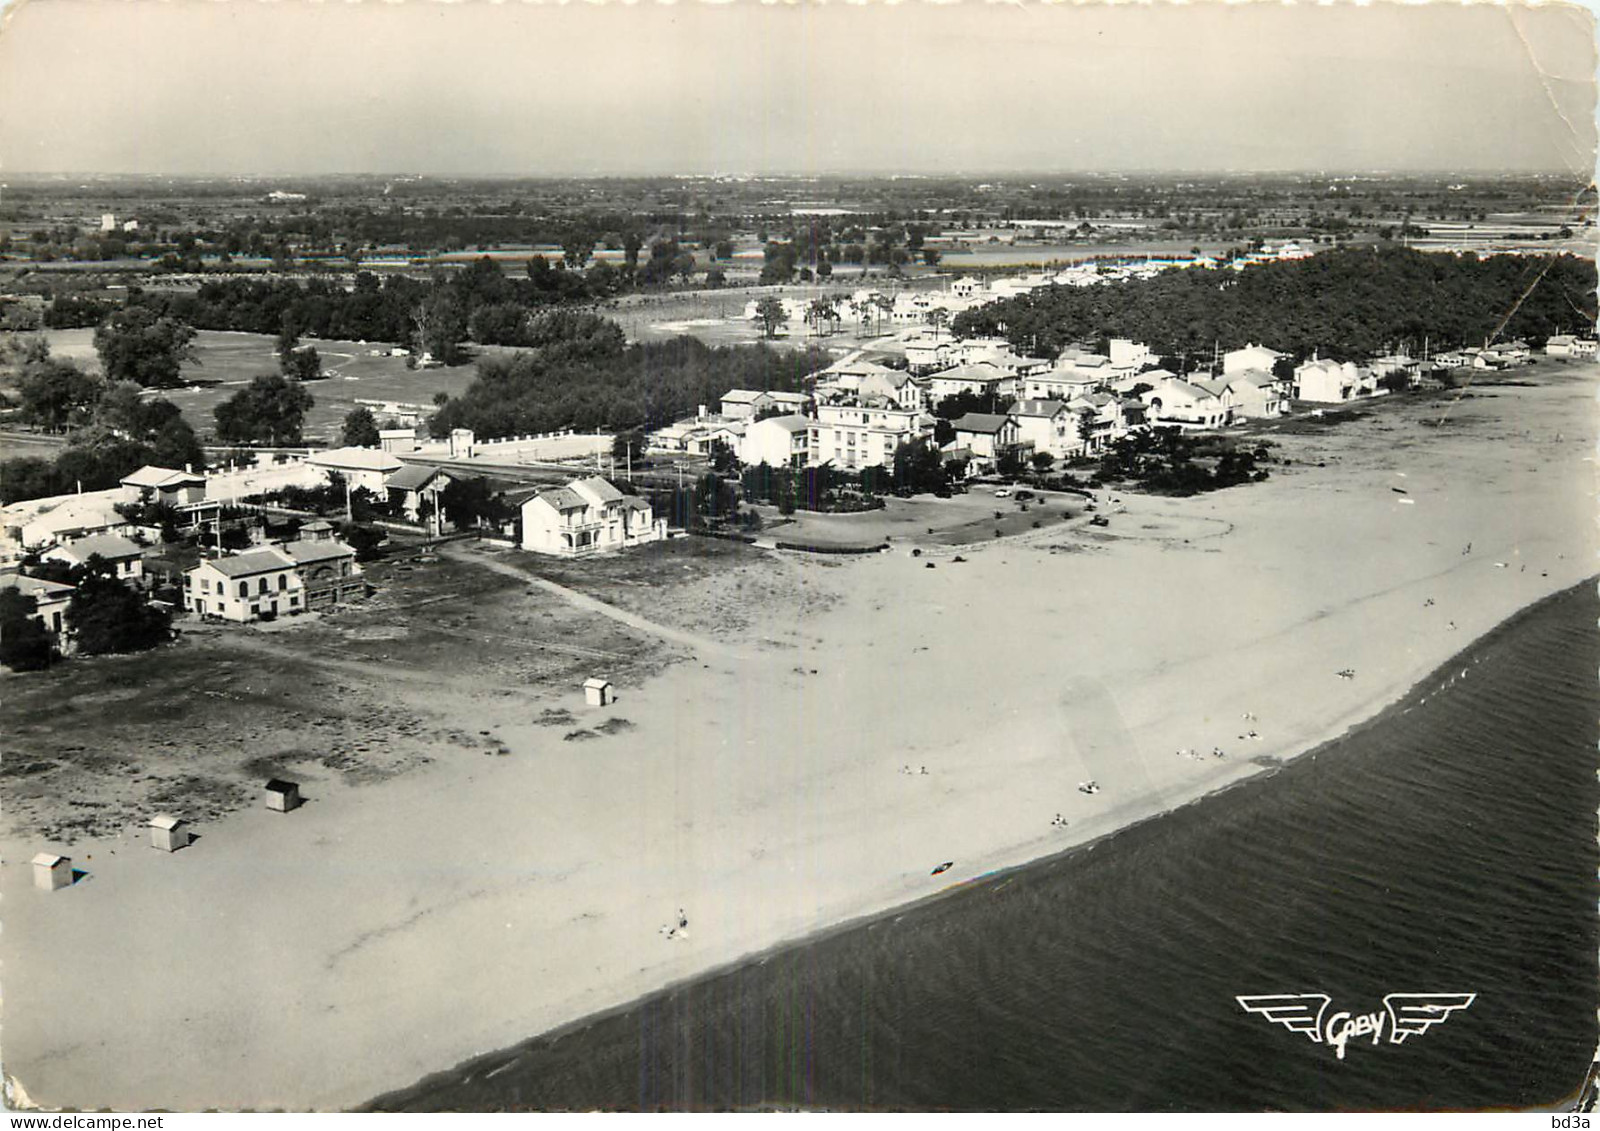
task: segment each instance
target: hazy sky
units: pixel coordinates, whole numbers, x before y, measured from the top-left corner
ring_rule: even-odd
[[[1424,5],[1353,7],[926,4],[555,4],[370,0],[28,0],[9,9],[0,41],[0,171],[199,173],[421,172],[502,174],[726,172],[970,172],[1189,169],[1592,170],[1595,162],[1594,30],[1584,8]]]

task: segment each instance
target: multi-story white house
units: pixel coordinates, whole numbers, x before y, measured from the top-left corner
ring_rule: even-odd
[[[1519,340],[1498,343],[1487,348],[1485,353],[1492,355],[1501,365],[1510,366],[1526,364],[1532,361],[1532,351],[1526,342]]]
[[[1110,367],[1118,377],[1135,373],[1146,365],[1154,365],[1157,359],[1146,344],[1124,339],[1110,339],[1108,347]]]
[[[924,336],[908,340],[905,346],[905,354],[909,370],[914,373],[923,374],[935,372],[946,368],[951,364],[952,344],[948,337],[944,338],[928,337]]]
[[[294,559],[276,547],[263,547],[245,552],[204,561],[185,573],[184,604],[186,609],[200,615],[210,615],[241,623],[257,620],[264,615],[272,616],[305,611],[305,586],[298,573]]]
[[[1002,455],[1017,448],[1020,443],[1020,430],[1018,422],[1008,414],[969,413],[951,422],[955,432],[954,447],[970,452],[973,463],[991,465]]]
[[[859,381],[857,395],[860,400],[876,399],[908,411],[923,408],[924,389],[904,371],[886,369],[880,373],[873,373],[862,377]]]
[[[589,477],[563,487],[542,490],[522,504],[522,549],[564,556],[581,556],[618,550],[666,538],[666,519],[656,519],[647,500],[623,493],[602,477]]]
[[[364,591],[361,568],[355,561],[355,549],[332,536],[332,527],[325,523],[312,523],[303,528],[301,539],[203,561],[184,574],[184,608],[199,615],[210,615],[241,623],[335,605]]]
[[[1224,402],[1224,398],[1202,384],[1173,378],[1164,381],[1142,395],[1156,426],[1178,426],[1185,429],[1221,428],[1231,420],[1231,407]]]
[[[1361,372],[1353,363],[1313,359],[1298,366],[1295,371],[1293,392],[1296,399],[1319,403],[1337,403],[1355,398],[1362,383]]]
[[[976,277],[968,276],[953,281],[950,285],[950,296],[963,300],[971,301],[985,296],[987,288],[983,280]]]
[[[919,410],[844,403],[819,405],[809,444],[812,466],[830,463],[842,470],[856,470],[867,467],[891,465],[896,447],[920,437],[931,438],[934,426],[933,419]]]
[[[1066,406],[1071,416],[1075,448],[1070,454],[1085,454],[1102,449],[1129,432],[1131,415],[1142,418],[1143,402],[1125,400],[1106,392],[1094,392],[1069,402]]]
[[[879,363],[863,359],[858,355],[852,358],[839,361],[819,371],[814,375],[819,399],[826,395],[831,398],[843,395],[854,395],[859,391],[862,380],[868,377],[890,374],[896,371]]]
[[[809,461],[809,441],[814,420],[801,414],[766,418],[749,425],[742,440],[739,450],[740,461],[747,466],[766,464],[771,467],[805,466]]]
[[[1046,452],[1058,458],[1069,456],[1081,449],[1076,418],[1065,402],[1054,399],[1023,399],[1010,405],[1009,414],[1018,426],[1017,442],[1031,445],[1035,452]]]
[[[965,451],[968,462],[968,472],[990,472],[1004,455],[1022,449],[1021,432],[1016,421],[1007,413],[967,413],[949,424],[955,429],[955,440],[949,446],[949,451]]]

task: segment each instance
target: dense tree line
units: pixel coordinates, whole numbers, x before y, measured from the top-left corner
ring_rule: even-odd
[[[1524,338],[1537,346],[1553,334],[1595,324],[1595,262],[1575,257],[1450,255],[1387,248],[1335,250],[1306,259],[1251,267],[1242,272],[1191,269],[1087,288],[1053,287],[960,313],[952,325],[960,337],[1003,333],[1019,351],[1053,356],[1071,342],[1119,336],[1145,342],[1158,354],[1209,358],[1216,347],[1226,351],[1255,341],[1304,358],[1314,351],[1337,360],[1360,360],[1407,342],[1419,352],[1426,337],[1433,350],[1483,344],[1490,339]]]
[[[122,477],[148,463],[171,468],[204,467],[205,455],[194,432],[175,404],[162,398],[144,399],[138,385],[127,381],[109,381],[81,370],[72,362],[52,358],[42,342],[29,344],[17,378],[22,419],[50,431],[69,430],[69,445],[53,458],[23,457],[0,463],[0,502],[7,503],[82,490],[99,490],[116,486]]]
[[[687,336],[665,342],[626,344],[614,324],[589,315],[565,315],[560,325],[544,327],[554,336],[537,349],[479,359],[477,380],[458,398],[446,401],[429,424],[434,436],[445,436],[454,428],[470,428],[480,437],[490,438],[566,429],[619,431],[660,426],[695,412],[698,406],[716,407],[724,393],[736,387],[799,392],[804,376],[827,364],[827,355],[818,350],[782,351],[763,346],[713,347]]]
[[[1261,465],[1271,457],[1266,445],[1246,449],[1214,437],[1198,438],[1184,435],[1180,429],[1169,427],[1133,433],[1115,441],[1103,457],[1096,481],[1132,481],[1144,490],[1162,494],[1191,495],[1266,479],[1269,473]]]

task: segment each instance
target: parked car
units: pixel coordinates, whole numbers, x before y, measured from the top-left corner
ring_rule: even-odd
[[[999,488],[994,493],[996,498],[1009,498],[1013,492],[1008,488]]]

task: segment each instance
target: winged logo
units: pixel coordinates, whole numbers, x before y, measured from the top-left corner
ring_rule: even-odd
[[[1347,1044],[1354,1039],[1367,1038],[1374,1047],[1379,1044],[1387,1026],[1389,1043],[1401,1045],[1408,1037],[1424,1033],[1475,1002],[1476,993],[1392,993],[1383,998],[1386,1012],[1356,1013],[1341,1011],[1329,1014],[1330,996],[1320,993],[1244,995],[1235,999],[1245,1011],[1256,1014],[1293,1032],[1305,1034],[1313,1043],[1331,1045],[1340,1061],[1344,1059]]]
[[[1390,1043],[1400,1044],[1409,1036],[1426,1033],[1429,1028],[1444,1021],[1457,1011],[1465,1009],[1475,1001],[1476,993],[1392,993],[1383,999],[1390,1018]]]
[[[1238,1004],[1248,1012],[1260,1014],[1270,1021],[1284,1026],[1291,1031],[1303,1033],[1316,1043],[1322,1043],[1321,1019],[1332,999],[1326,994],[1308,993],[1304,994],[1249,995],[1236,997]]]

